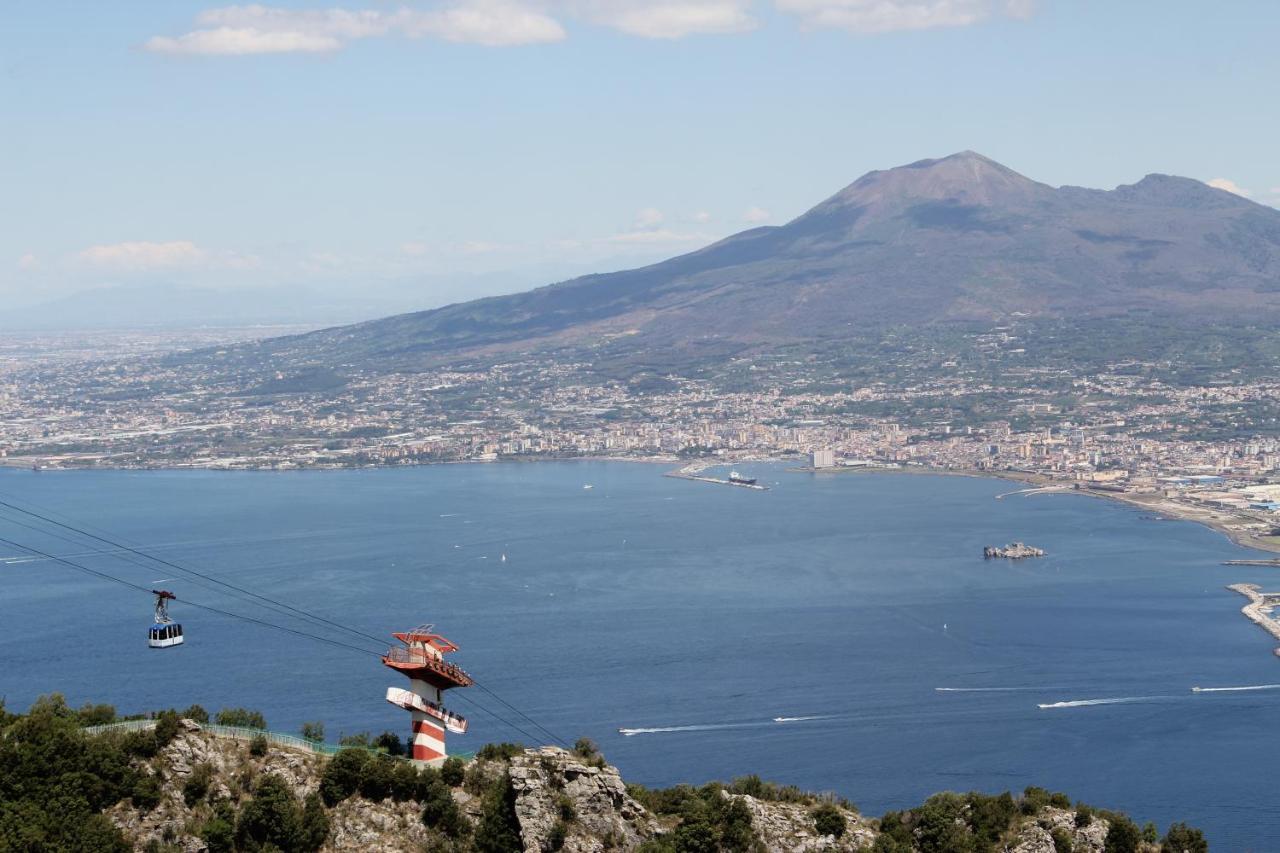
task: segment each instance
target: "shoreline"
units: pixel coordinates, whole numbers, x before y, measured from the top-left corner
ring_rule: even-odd
[[[813,469],[804,467],[787,468],[788,472],[818,475],[891,475],[968,477],[978,479],[995,479],[1041,487],[1055,487],[1055,491],[1109,500],[1146,510],[1165,519],[1194,522],[1221,534],[1235,546],[1280,555],[1280,536],[1261,537],[1231,527],[1231,522],[1241,520],[1224,512],[1195,507],[1160,495],[1082,488],[1076,484],[1034,472],[939,468],[927,466]],[[160,465],[141,467],[93,466],[54,467],[43,469],[37,473],[73,471],[202,471],[234,473],[243,471],[285,473],[320,471],[368,470],[439,465],[527,464],[553,462],[620,462],[653,465],[676,466],[663,474],[680,479],[692,479],[688,474],[709,467],[749,462],[778,464],[797,461],[791,457],[752,456],[733,459],[703,458],[684,460],[668,455],[632,456],[593,455],[589,456],[546,456],[485,460],[469,459],[412,463],[404,465],[322,466],[280,468],[263,466],[240,467]],[[0,458],[0,469],[30,470],[31,459]]]

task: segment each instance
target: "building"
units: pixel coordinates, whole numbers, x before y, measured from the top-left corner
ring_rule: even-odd
[[[455,665],[444,660],[444,654],[458,650],[455,645],[432,630],[432,626],[424,625],[411,631],[392,634],[403,645],[389,649],[382,659],[385,665],[407,676],[410,680],[410,689],[388,687],[386,701],[411,712],[412,736],[410,743],[410,757],[416,762],[439,766],[447,756],[444,732],[465,733],[468,724],[465,718],[443,707],[443,693],[450,688],[471,686],[474,682],[467,673]]]
[[[829,449],[812,450],[811,457],[811,467],[815,469],[831,468],[835,466],[835,455],[833,450]]]

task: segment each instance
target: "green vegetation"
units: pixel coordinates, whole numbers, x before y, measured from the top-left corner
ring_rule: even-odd
[[[471,766],[452,758],[440,769],[422,768],[361,745],[341,750],[323,765],[317,792],[304,799],[250,747],[225,741],[235,763],[218,779],[211,763],[197,763],[185,777],[175,776],[162,750],[183,732],[182,714],[171,710],[151,714],[156,724],[148,730],[87,733],[85,727],[116,718],[109,705],[72,709],[57,695],[39,699],[25,715],[10,714],[0,701],[0,851],[127,851],[130,844],[102,812],[123,801],[142,813],[185,804],[185,832],[200,836],[210,852],[271,851],[309,853],[323,846],[332,829],[329,809],[350,798],[415,803],[429,838],[425,848],[456,853],[515,853],[523,849],[509,764],[524,748],[510,743],[487,745]],[[1066,795],[1031,786],[1020,795],[943,792],[912,809],[885,814],[879,821],[874,853],[986,853],[1009,848],[1027,824],[1037,822],[1051,837],[1055,853],[1074,853],[1074,833],[1104,820],[1106,853],[1206,853],[1208,846],[1201,831],[1176,822],[1161,839],[1154,824],[1140,827],[1125,815],[1072,804]],[[814,835],[841,838],[877,826],[875,821],[850,818],[854,806],[831,795],[816,794],[746,776],[731,782],[653,790],[630,784],[627,790],[668,830],[641,845],[642,853],[764,853],[745,795],[763,802],[781,803],[811,818]],[[542,758],[554,812],[543,850],[560,850],[583,828],[559,767],[549,755]],[[605,764],[595,745],[584,738],[575,749],[577,759]],[[178,835],[169,828],[163,842],[149,841],[145,849],[168,850]],[[468,793],[474,820],[465,814],[454,796],[460,786]],[[239,719],[254,719],[256,712],[232,709]],[[621,842],[610,836],[605,847]]]
[[[267,723],[264,716],[260,712],[241,708],[230,708],[220,710],[215,717],[215,723],[221,725],[263,729],[267,729]]]

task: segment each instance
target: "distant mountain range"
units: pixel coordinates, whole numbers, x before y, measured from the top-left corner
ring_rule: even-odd
[[[523,293],[489,298],[266,342],[259,348],[262,356],[340,364],[408,365],[479,353],[618,343],[639,348],[666,348],[718,342],[740,348],[832,340],[859,330],[896,324],[1000,323],[1011,318],[1109,318],[1144,315],[1179,324],[1280,319],[1280,212],[1195,180],[1155,174],[1109,191],[1044,185],[974,152],[967,152],[867,174],[785,226],[753,228],[689,254],[638,269],[581,277]]]

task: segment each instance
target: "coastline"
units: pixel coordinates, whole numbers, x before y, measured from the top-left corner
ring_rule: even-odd
[[[1054,487],[1062,492],[1115,501],[1143,509],[1166,519],[1195,522],[1215,531],[1239,547],[1280,555],[1280,536],[1261,537],[1231,526],[1241,520],[1231,514],[1189,505],[1160,495],[1080,488],[1075,482],[1065,482],[1036,472],[940,468],[913,464],[914,466],[816,469],[804,467],[788,468],[789,472],[819,475],[916,475],[966,477],[1003,480],[1038,487]],[[682,479],[705,468],[747,462],[776,464],[795,461],[794,457],[753,456],[730,459],[704,458],[685,460],[669,455],[631,456],[592,455],[588,456],[548,456],[534,457],[507,457],[494,460],[465,459],[444,461],[412,462],[409,466],[440,465],[564,462],[621,462],[674,467],[665,473]],[[330,470],[365,470],[408,466],[375,464],[358,466],[254,467],[160,465],[131,467],[105,466],[53,466],[41,472],[106,470],[151,471],[218,471],[232,473],[239,471],[271,471],[281,473]],[[29,469],[32,463],[30,458],[0,458],[0,468]]]

